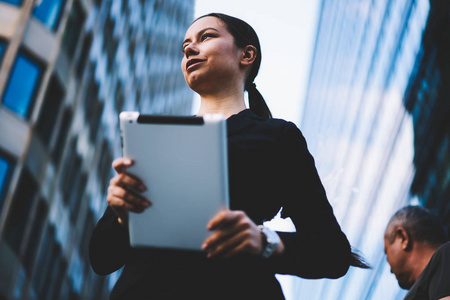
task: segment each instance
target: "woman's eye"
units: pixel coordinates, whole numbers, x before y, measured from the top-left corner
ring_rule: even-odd
[[[200,41],[203,41],[207,39],[215,36],[214,34],[208,33],[204,33],[202,36],[201,34]],[[184,54],[185,51],[187,46],[188,48],[189,44],[190,43],[186,43],[182,45],[181,49]]]
[[[213,35],[208,33],[206,33],[202,35],[201,40],[203,41],[211,37],[213,37]]]

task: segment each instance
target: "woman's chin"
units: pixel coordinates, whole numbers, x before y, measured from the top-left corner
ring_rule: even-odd
[[[187,81],[188,86],[195,92],[199,94],[200,94],[203,92],[207,91],[211,84],[203,80],[202,80],[201,76],[193,76],[189,78],[189,81]]]

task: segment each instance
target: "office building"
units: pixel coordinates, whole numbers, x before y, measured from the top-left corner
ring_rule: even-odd
[[[417,204],[420,197],[409,191],[416,174],[418,156],[413,146],[417,139],[416,117],[410,115],[404,105],[405,96],[425,47],[421,40],[431,11],[429,0],[379,0],[375,1],[323,0],[320,15],[316,42],[301,124],[301,128],[308,142],[337,218],[353,247],[359,250],[374,269],[370,270],[351,268],[347,275],[337,280],[295,280],[295,293],[305,299],[327,300],[332,299],[403,299],[405,292],[399,288],[395,277],[386,261],[383,236],[387,223],[395,211],[406,204]]]
[[[118,126],[118,113],[123,110],[137,110],[147,113],[170,114],[189,114],[191,110],[192,94],[184,81],[180,68],[182,54],[180,48],[185,32],[193,19],[194,1],[158,0],[104,0],[0,0],[0,299],[106,299],[118,273],[105,277],[95,275],[89,265],[88,248],[90,233],[106,207],[105,192],[112,173],[111,166],[112,159],[120,155],[120,138]]]
[[[416,62],[416,66],[408,89],[405,95],[404,102],[406,108],[413,118],[414,130],[414,164],[416,169],[411,187],[411,194],[416,196],[421,204],[435,213],[450,230],[450,86],[450,28],[450,1],[434,0],[431,4],[431,8],[427,26],[424,33],[422,44],[422,50]]]

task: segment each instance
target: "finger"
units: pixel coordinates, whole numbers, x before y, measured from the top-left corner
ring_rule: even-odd
[[[132,159],[120,157],[122,158],[118,158],[113,161],[112,166],[117,173],[121,173],[125,172],[126,169],[133,165],[133,161],[131,160]]]
[[[217,247],[212,250],[208,253],[207,257],[210,258],[216,257],[217,258],[221,257],[224,258],[233,256],[242,253],[247,252],[251,252],[251,250],[254,246],[252,242],[252,238],[250,230],[240,232],[236,235],[231,238],[226,240]]]
[[[144,197],[136,193],[131,190],[129,190],[120,186],[110,186],[108,189],[108,195],[110,195],[116,198],[118,198],[130,204],[135,206],[139,206],[145,209],[151,205],[150,201]]]
[[[147,188],[143,182],[138,178],[130,174],[126,173],[119,173],[117,176],[113,177],[110,183],[112,185],[122,186],[123,187],[127,189],[131,189],[136,191],[139,192],[144,192],[148,189]]]
[[[224,227],[229,226],[234,223],[246,217],[245,213],[241,211],[232,211],[227,209],[223,209],[213,217],[207,225],[207,229],[211,231],[215,230],[221,227]]]
[[[219,254],[222,258],[227,259],[225,258],[230,258],[237,255],[244,253],[249,253],[257,255],[261,252],[251,251],[251,250],[255,248],[250,247],[248,243],[240,243],[235,247],[231,249],[227,252],[222,253],[224,254]]]
[[[116,197],[123,200],[124,201],[133,205],[137,205],[141,206],[145,208],[149,206],[150,206],[151,202],[149,200],[142,196],[132,191],[122,187],[118,186],[112,186],[108,189],[108,193],[115,197]]]
[[[243,242],[240,238],[240,236],[238,235],[224,241],[216,247],[214,248],[209,249],[207,256],[209,258],[217,258],[223,256],[229,252],[231,250],[236,247]]]
[[[203,250],[207,251],[214,248],[218,245],[222,243],[226,240],[231,238],[233,236],[238,235],[239,232],[247,230],[250,228],[250,224],[245,222],[241,222],[243,223],[236,223],[235,226],[231,227],[227,227],[220,230],[218,230],[211,234],[205,241],[202,246]]]
[[[113,196],[109,196],[107,199],[108,204],[116,213],[119,217],[121,217],[129,211],[137,213],[139,213],[143,212],[145,208],[144,207],[135,205],[131,203],[127,202],[122,199],[118,197]]]
[[[256,231],[250,229],[248,233],[247,231],[248,236],[243,236],[243,241],[232,248],[231,247],[225,250],[220,254],[223,258],[227,258],[243,253],[248,253],[254,255],[260,255],[263,250],[263,242],[261,232],[257,227]]]

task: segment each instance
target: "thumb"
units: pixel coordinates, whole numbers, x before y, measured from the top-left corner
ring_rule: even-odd
[[[127,170],[126,169],[133,165],[133,161],[131,159],[127,158],[118,158],[113,161],[112,166],[117,173],[123,173]]]

